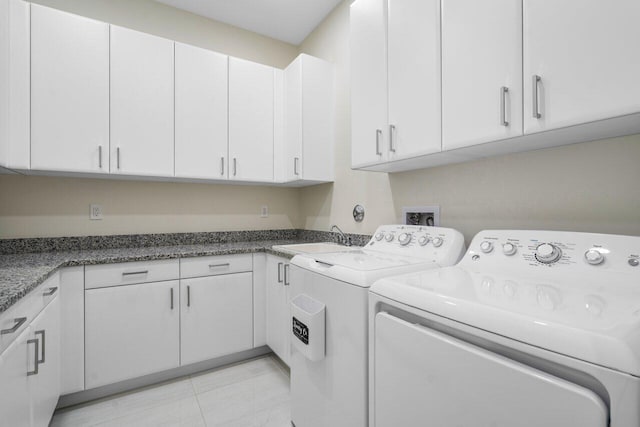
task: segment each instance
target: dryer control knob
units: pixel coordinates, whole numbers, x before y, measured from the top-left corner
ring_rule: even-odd
[[[541,243],[536,249],[535,256],[538,261],[545,264],[551,264],[559,260],[562,256],[562,252],[560,248],[554,245],[547,243]]]
[[[384,236],[384,233],[382,232],[380,232],[375,235],[375,239],[378,241],[382,240]]]
[[[509,242],[502,244],[503,253],[508,256],[512,256],[513,255],[517,252],[517,246]]]
[[[435,237],[432,241],[433,245],[436,247],[441,247],[444,242],[443,238],[439,237]]]
[[[398,240],[400,244],[404,246],[408,244],[411,240],[412,238],[411,234],[407,233],[403,233],[399,235]]]
[[[604,262],[605,258],[603,254],[599,251],[595,249],[591,249],[587,251],[586,251],[584,255],[585,259],[586,260],[588,264],[594,265],[598,265]]]
[[[385,240],[388,242],[392,242],[394,239],[394,235],[392,234],[388,234],[385,236]]]
[[[418,243],[422,246],[425,246],[429,241],[430,240],[428,236],[423,236],[418,239]]]
[[[483,253],[490,253],[493,249],[493,243],[489,241],[484,241],[480,244],[480,248]]]

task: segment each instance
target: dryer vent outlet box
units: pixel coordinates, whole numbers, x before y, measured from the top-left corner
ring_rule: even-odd
[[[402,223],[409,225],[438,226],[440,225],[440,210],[439,206],[420,206],[418,207],[403,207],[402,216]]]

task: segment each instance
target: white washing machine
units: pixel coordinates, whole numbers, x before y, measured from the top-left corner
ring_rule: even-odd
[[[368,288],[375,281],[383,277],[455,264],[464,254],[464,238],[458,231],[446,228],[402,225],[379,226],[370,242],[361,250],[347,252],[296,256],[291,261],[292,339],[291,377],[292,421],[296,427],[366,427],[368,422],[368,366]],[[297,302],[301,300],[309,310],[306,318],[299,318]]]
[[[379,280],[370,288],[370,370],[371,426],[506,427],[640,427],[640,237],[565,232],[500,230],[481,232],[475,237],[462,261],[456,266]]]

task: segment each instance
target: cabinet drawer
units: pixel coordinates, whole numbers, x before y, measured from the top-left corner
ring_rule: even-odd
[[[252,254],[240,254],[238,255],[229,255],[202,257],[186,258],[180,259],[180,264],[181,278],[186,278],[208,276],[233,273],[252,271]]]
[[[2,353],[29,325],[35,318],[53,299],[58,293],[60,281],[59,272],[56,272],[17,303],[0,315],[0,330],[6,332],[0,334],[0,353]]]
[[[135,262],[86,266],[85,271],[85,289],[127,285],[132,284],[171,280],[179,279],[179,260],[170,260]]]

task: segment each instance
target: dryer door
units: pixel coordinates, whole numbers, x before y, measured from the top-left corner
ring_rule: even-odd
[[[374,369],[374,426],[380,427],[428,425],[432,426],[479,427],[606,427],[608,423],[608,409],[599,397],[589,390],[551,375],[419,325],[411,324],[381,311],[375,316]]]

